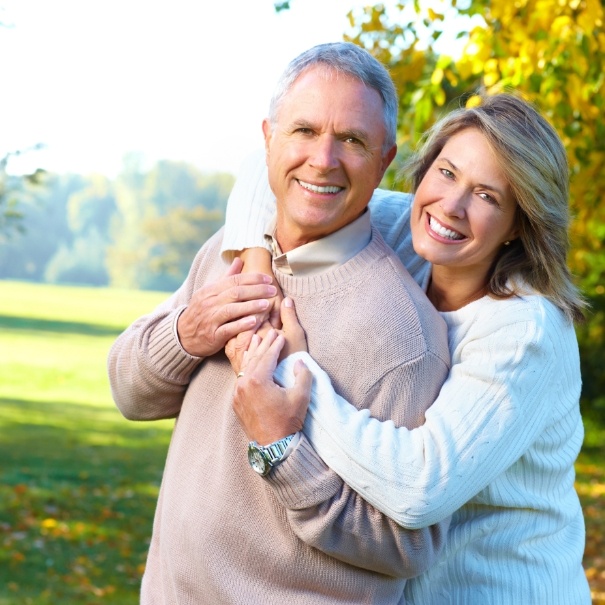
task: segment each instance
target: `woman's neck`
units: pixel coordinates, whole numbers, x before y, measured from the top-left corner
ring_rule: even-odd
[[[454,311],[488,294],[486,276],[477,276],[476,271],[472,271],[465,275],[457,271],[453,272],[446,267],[433,266],[431,278],[427,291],[428,298],[438,311]]]

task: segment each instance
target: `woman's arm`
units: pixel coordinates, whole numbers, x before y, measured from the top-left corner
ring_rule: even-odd
[[[244,161],[228,200],[225,230],[221,253],[226,260],[230,260],[241,251],[250,248],[262,248],[269,249],[264,237],[265,230],[275,212],[275,198],[269,186],[264,153],[259,151],[251,155]],[[416,281],[424,288],[428,279],[429,265],[425,260],[416,255],[413,248],[409,224],[409,218],[413,196],[405,193],[376,189],[370,202],[369,207],[372,214],[372,222],[380,232],[386,242],[397,254]]]
[[[380,422],[370,417],[368,411],[358,411],[335,393],[328,377],[307,354],[300,353],[282,361],[274,378],[288,388],[291,381],[291,365],[301,357],[314,375],[311,401],[304,429],[305,434],[324,461],[370,503],[405,527],[413,529],[427,526],[447,517],[479,492],[519,459],[540,433],[553,412],[552,405],[562,384],[556,365],[557,357],[578,355],[572,326],[566,326],[556,310],[548,310],[547,317],[541,317],[545,307],[531,308],[522,300],[492,302],[489,322],[476,315],[462,345],[456,350],[450,375],[435,402],[427,411],[425,425],[412,430],[398,428],[391,422]],[[579,379],[572,370],[570,382]]]
[[[264,150],[260,150],[245,158],[228,200],[224,236],[221,248],[221,254],[225,260],[231,261],[236,254],[245,249],[258,247],[270,250],[264,239],[265,230],[275,212],[275,198],[269,186]]]

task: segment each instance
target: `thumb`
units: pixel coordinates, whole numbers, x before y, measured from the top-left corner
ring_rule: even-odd
[[[309,402],[311,397],[311,390],[313,378],[313,375],[303,361],[299,359],[295,362],[294,369],[295,382],[293,388],[294,393],[304,401]]]
[[[241,273],[243,266],[243,261],[239,257],[235,257],[225,275],[228,277]]]
[[[280,312],[281,310],[281,318],[283,326],[283,330],[287,333],[297,328],[302,329],[298,321],[298,320],[294,305],[294,301],[289,297],[285,297],[282,302]]]

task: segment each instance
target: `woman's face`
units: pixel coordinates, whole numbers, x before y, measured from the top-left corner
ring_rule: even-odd
[[[446,266],[452,269],[471,270],[485,273],[486,277],[494,259],[502,245],[516,236],[515,222],[516,204],[506,178],[495,155],[481,132],[473,127],[459,132],[450,138],[423,178],[415,194],[411,223],[414,248],[417,253],[437,267]]]

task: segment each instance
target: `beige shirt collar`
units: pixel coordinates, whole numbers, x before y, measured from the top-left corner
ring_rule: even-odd
[[[276,216],[269,224],[266,230],[265,237],[271,246],[275,267],[280,271],[289,275],[305,277],[318,274],[343,264],[353,257],[366,247],[371,239],[371,232],[370,211],[366,210],[359,218],[337,231],[325,237],[298,247],[286,253],[282,253],[275,236],[276,226]]]

